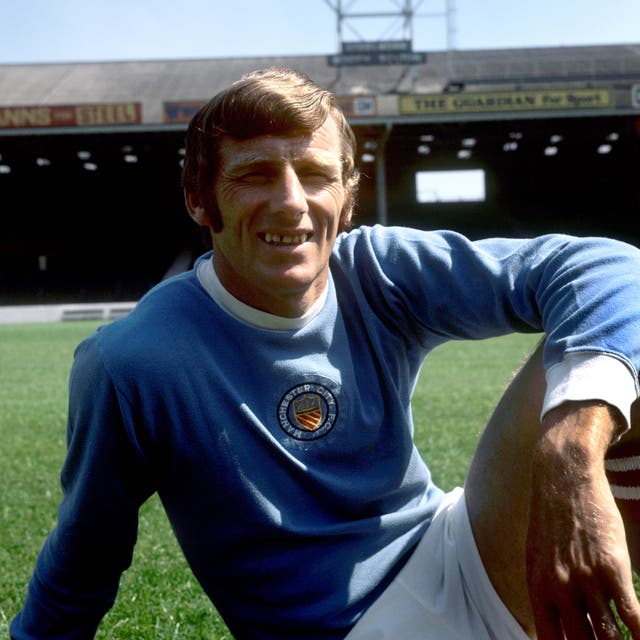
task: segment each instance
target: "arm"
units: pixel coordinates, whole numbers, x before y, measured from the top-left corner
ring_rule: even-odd
[[[622,638],[612,612],[611,601],[634,638],[640,638],[640,607],[635,594],[623,523],[612,496],[604,470],[604,455],[624,420],[616,410],[601,402],[580,401],[565,403],[543,416],[541,436],[534,451],[530,517],[527,545],[527,579],[539,637],[550,640],[566,638]]]
[[[59,509],[57,526],[48,537],[39,556],[23,607],[10,626],[14,640],[32,640],[37,638],[84,639],[93,637],[99,622],[114,602],[121,574],[130,564],[137,531],[137,511],[151,491],[139,456],[128,435],[121,409],[122,403],[100,358],[95,340],[90,340],[78,349],[71,376],[68,427],[68,450],[61,476],[63,499]]]
[[[563,410],[598,399],[612,403],[628,418],[630,402],[638,395],[637,373],[640,365],[640,251],[627,244],[600,238],[577,238],[553,235],[527,240],[488,239],[472,243],[460,236],[446,232],[430,234],[374,229],[361,244],[379,259],[360,278],[370,287],[360,296],[359,303],[383,300],[380,315],[388,314],[390,324],[407,320],[397,333],[416,336],[427,348],[449,338],[482,338],[514,331],[540,331],[546,333],[544,356],[547,378],[554,378],[545,405],[544,432],[535,449],[535,474],[531,479],[532,450],[540,434],[539,412],[531,418],[532,438],[519,448],[518,468],[491,446],[497,435],[492,432],[472,469],[474,479],[466,493],[475,531],[481,530],[491,554],[494,540],[502,539],[509,524],[518,530],[518,566],[522,561],[522,577],[518,576],[518,586],[523,588],[522,599],[529,605],[524,580],[524,561],[527,507],[530,502],[531,526],[528,543],[529,585],[539,626],[545,612],[554,611],[558,624],[572,597],[579,601],[592,593],[608,602],[610,597],[617,597],[632,628],[638,611],[629,594],[630,572],[621,521],[604,476],[604,450],[616,435],[612,415],[606,424],[577,415],[565,422],[554,423]],[[506,433],[499,431],[499,442],[524,442],[523,433],[516,434],[512,410],[503,413]],[[488,512],[486,502],[519,506],[517,512],[507,510],[512,523],[505,523],[505,509]],[[505,491],[511,470],[521,480],[526,491]],[[622,368],[624,383],[609,383],[612,361]],[[607,362],[604,376],[586,371],[595,358],[601,364]],[[494,573],[513,577],[513,562],[498,567]],[[345,265],[358,269],[357,245],[352,258],[346,254]],[[602,578],[602,568],[612,561],[614,579]],[[585,434],[601,430],[602,441],[585,438]],[[562,636],[541,634],[542,640]]]

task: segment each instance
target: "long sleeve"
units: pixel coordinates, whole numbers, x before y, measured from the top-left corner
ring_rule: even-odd
[[[68,451],[61,477],[63,492],[63,500],[59,509],[57,526],[48,537],[39,556],[24,605],[11,626],[12,637],[18,640],[39,638],[76,639],[93,637],[99,622],[114,602],[121,574],[130,564],[137,533],[137,516],[139,507],[151,493],[151,486],[146,476],[146,468],[127,431],[119,397],[99,357],[96,340],[89,340],[78,348],[71,376],[68,427]]]
[[[545,366],[557,380],[567,378],[561,372],[576,356],[605,357],[617,360],[628,372],[626,399],[639,392],[637,376],[640,362],[640,250],[630,245],[610,239],[548,235],[528,240],[490,239],[473,242],[453,232],[432,232],[374,227],[344,237],[338,249],[340,265],[336,264],[335,277],[349,279],[354,287],[353,297],[359,305],[368,305],[398,333],[416,337],[427,351],[447,339],[480,339],[516,331],[546,333]]]

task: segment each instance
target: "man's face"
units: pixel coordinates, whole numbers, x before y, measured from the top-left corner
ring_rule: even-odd
[[[298,316],[305,312],[319,297],[327,283],[329,258],[341,223],[341,215],[345,201],[345,190],[342,180],[339,133],[334,121],[330,119],[312,134],[297,136],[259,136],[245,141],[223,140],[220,151],[220,167],[215,189],[215,194],[223,225],[222,231],[212,234],[215,270],[223,286],[238,299],[256,308],[281,316]]]

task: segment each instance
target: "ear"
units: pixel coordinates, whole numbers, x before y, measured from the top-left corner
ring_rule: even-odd
[[[351,227],[353,215],[353,206],[350,205],[349,207],[342,211],[342,228],[345,230],[350,229]]]
[[[209,217],[204,206],[203,207],[198,198],[193,193],[188,191],[185,188],[184,192],[185,204],[191,218],[200,226],[210,226]]]
[[[339,225],[339,231],[348,231],[351,227],[353,214],[353,210],[354,206],[353,197],[349,194],[346,201],[340,214]]]

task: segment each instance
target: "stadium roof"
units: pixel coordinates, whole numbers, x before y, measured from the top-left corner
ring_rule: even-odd
[[[438,93],[453,87],[457,89],[475,87],[486,89],[498,87],[519,88],[530,86],[592,86],[640,83],[640,44],[625,45],[438,52],[426,53],[426,63],[410,66],[330,66],[327,56],[248,58],[220,58],[193,60],[140,61],[51,64],[17,64],[0,66],[0,107],[133,102],[142,104],[142,123],[163,123],[163,104],[168,101],[205,100],[247,71],[271,65],[292,67],[304,72],[317,82],[340,95],[357,96],[380,96],[419,93]]]

